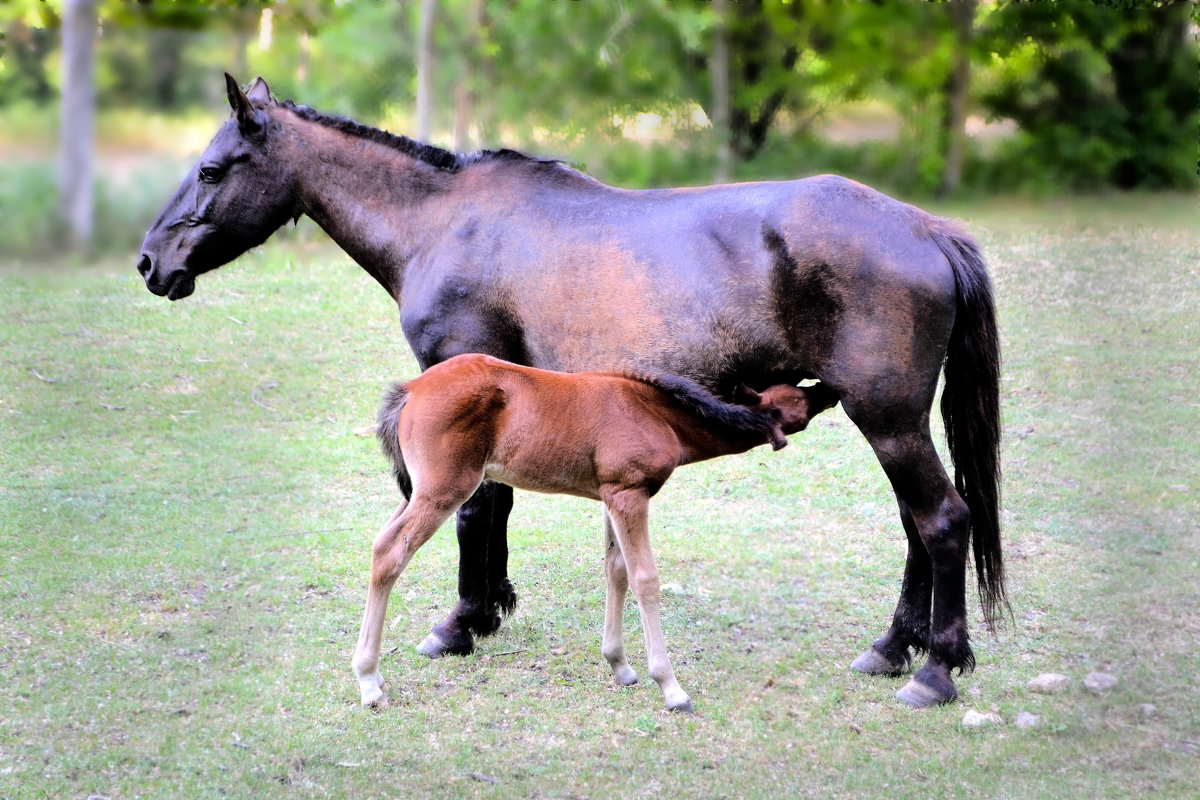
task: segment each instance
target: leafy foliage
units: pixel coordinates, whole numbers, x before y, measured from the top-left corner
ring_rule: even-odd
[[[536,147],[631,178],[633,186],[710,180],[719,137],[713,135],[713,48],[719,30],[729,39],[729,138],[736,177],[795,174],[801,169],[846,170],[858,178],[920,195],[941,186],[953,141],[961,143],[962,115],[951,114],[956,65],[968,61],[969,104],[995,122],[1015,123],[1016,133],[997,142],[967,141],[964,181],[988,189],[1195,188],[1197,9],[1190,3],[1070,0],[973,4],[974,26],[956,31],[950,5],[889,0],[855,3],[769,2],[762,0],[730,3],[724,20],[711,4],[648,0],[636,3],[561,3],[440,0],[434,24],[434,132],[455,131],[455,145]],[[323,0],[266,4],[237,0],[180,3],[99,1],[103,30],[97,49],[97,90],[100,106],[176,112],[221,104],[220,71],[229,70],[244,80],[263,73],[280,96],[407,133],[416,97],[418,3],[346,3]],[[0,6],[0,113],[55,103],[61,1],[13,0]],[[823,122],[860,105],[883,110],[893,122],[891,134],[864,142],[823,139]]]
[[[1038,169],[1047,183],[1090,189],[1111,184],[1123,188],[1187,188],[1195,186],[1196,129],[1200,123],[1196,83],[1196,49],[1189,44],[1189,4],[1158,5],[1133,9],[1106,6],[1074,0],[1053,3],[1009,3],[988,19],[985,35],[1002,59],[997,85],[983,96],[984,103],[996,115],[1014,119],[1022,130],[1001,155],[1001,161],[1023,173]],[[1023,171],[1016,166],[1023,163],[1031,166]]]

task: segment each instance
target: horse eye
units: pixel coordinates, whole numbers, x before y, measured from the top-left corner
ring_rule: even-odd
[[[215,183],[219,181],[222,176],[224,171],[221,167],[211,166],[201,167],[199,174],[200,181],[207,183]]]

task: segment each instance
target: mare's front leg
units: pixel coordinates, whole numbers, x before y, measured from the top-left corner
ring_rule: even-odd
[[[402,501],[376,539],[373,546],[368,594],[358,641],[351,665],[359,684],[362,705],[375,706],[385,704],[384,680],[379,668],[382,632],[390,593],[398,577],[416,552],[434,533],[449,515],[450,510],[415,495],[412,501]]]
[[[518,597],[507,575],[507,521],[513,505],[513,489],[505,484],[486,482],[459,508],[457,519],[457,535],[460,555],[458,588],[460,599],[450,613],[418,646],[418,651],[434,659],[447,654],[466,655],[474,650],[474,635],[487,636],[499,629],[502,618],[514,611]]]
[[[623,608],[629,584],[627,567],[616,535],[611,517],[605,507],[603,514],[603,523],[605,538],[606,605],[602,643],[602,654],[610,665],[616,681],[624,687],[637,683],[639,677],[627,662],[623,641]]]
[[[650,674],[662,691],[669,710],[689,713],[693,711],[692,701],[676,680],[665,646],[660,617],[661,595],[658,571],[649,545],[648,522],[648,494],[643,488],[610,492],[602,489],[605,505],[613,523],[613,531],[621,549],[628,573],[628,580],[639,606],[647,652]]]

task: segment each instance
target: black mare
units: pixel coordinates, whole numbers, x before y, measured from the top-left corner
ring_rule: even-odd
[[[522,364],[562,371],[606,370],[682,374],[726,397],[742,382],[758,389],[815,377],[836,390],[846,413],[870,443],[894,489],[909,547],[900,596],[890,627],[852,666],[866,673],[898,675],[906,671],[915,652],[929,657],[897,696],[919,707],[956,699],[951,672],[975,666],[967,628],[966,587],[968,551],[972,549],[982,607],[989,624],[1006,607],[999,518],[999,348],[991,285],[976,244],[955,225],[854,182],[834,176],[689,189],[632,191],[609,187],[565,166],[504,150],[458,155],[273,98],[261,77],[245,92],[226,75],[232,114],[146,235],[138,267],[150,292],[177,300],[193,293],[197,276],[234,259],[292,219],[306,214],[396,299],[403,331],[423,368],[464,352],[482,352]],[[420,646],[427,655],[470,652],[475,636],[493,633],[517,599],[507,576],[506,526],[513,490],[487,483],[459,512],[460,602]],[[945,379],[941,408],[955,475],[951,481],[933,446],[928,423],[940,375]]]

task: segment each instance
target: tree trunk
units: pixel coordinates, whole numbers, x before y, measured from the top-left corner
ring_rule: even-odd
[[[966,124],[970,82],[970,45],[972,40],[977,0],[951,0],[945,7],[953,25],[955,37],[954,62],[945,87],[945,114],[943,118],[943,138],[946,148],[942,175],[938,191],[940,196],[947,196],[956,192],[961,183],[966,146]]]
[[[417,65],[416,136],[417,140],[423,143],[428,143],[431,136],[432,120],[434,55],[433,50],[433,24],[437,5],[436,0],[421,0],[418,41]]]
[[[452,149],[457,152],[463,152],[468,148],[470,138],[469,129],[474,108],[476,71],[479,60],[480,33],[485,21],[485,0],[475,0],[473,7],[469,12],[461,48],[461,56],[458,60],[459,73],[455,88],[455,101]]]
[[[61,97],[59,187],[62,214],[67,227],[69,245],[77,252],[86,252],[91,244],[93,229],[92,177],[93,123],[95,108],[94,73],[94,46],[98,23],[95,0],[66,0],[62,25],[62,92]]]
[[[727,183],[731,178],[732,155],[731,144],[730,115],[731,100],[730,93],[730,54],[727,0],[714,0],[713,9],[717,16],[717,23],[714,31],[713,48],[710,69],[712,92],[712,116],[711,121],[716,142],[716,166],[714,179],[716,183]]]

